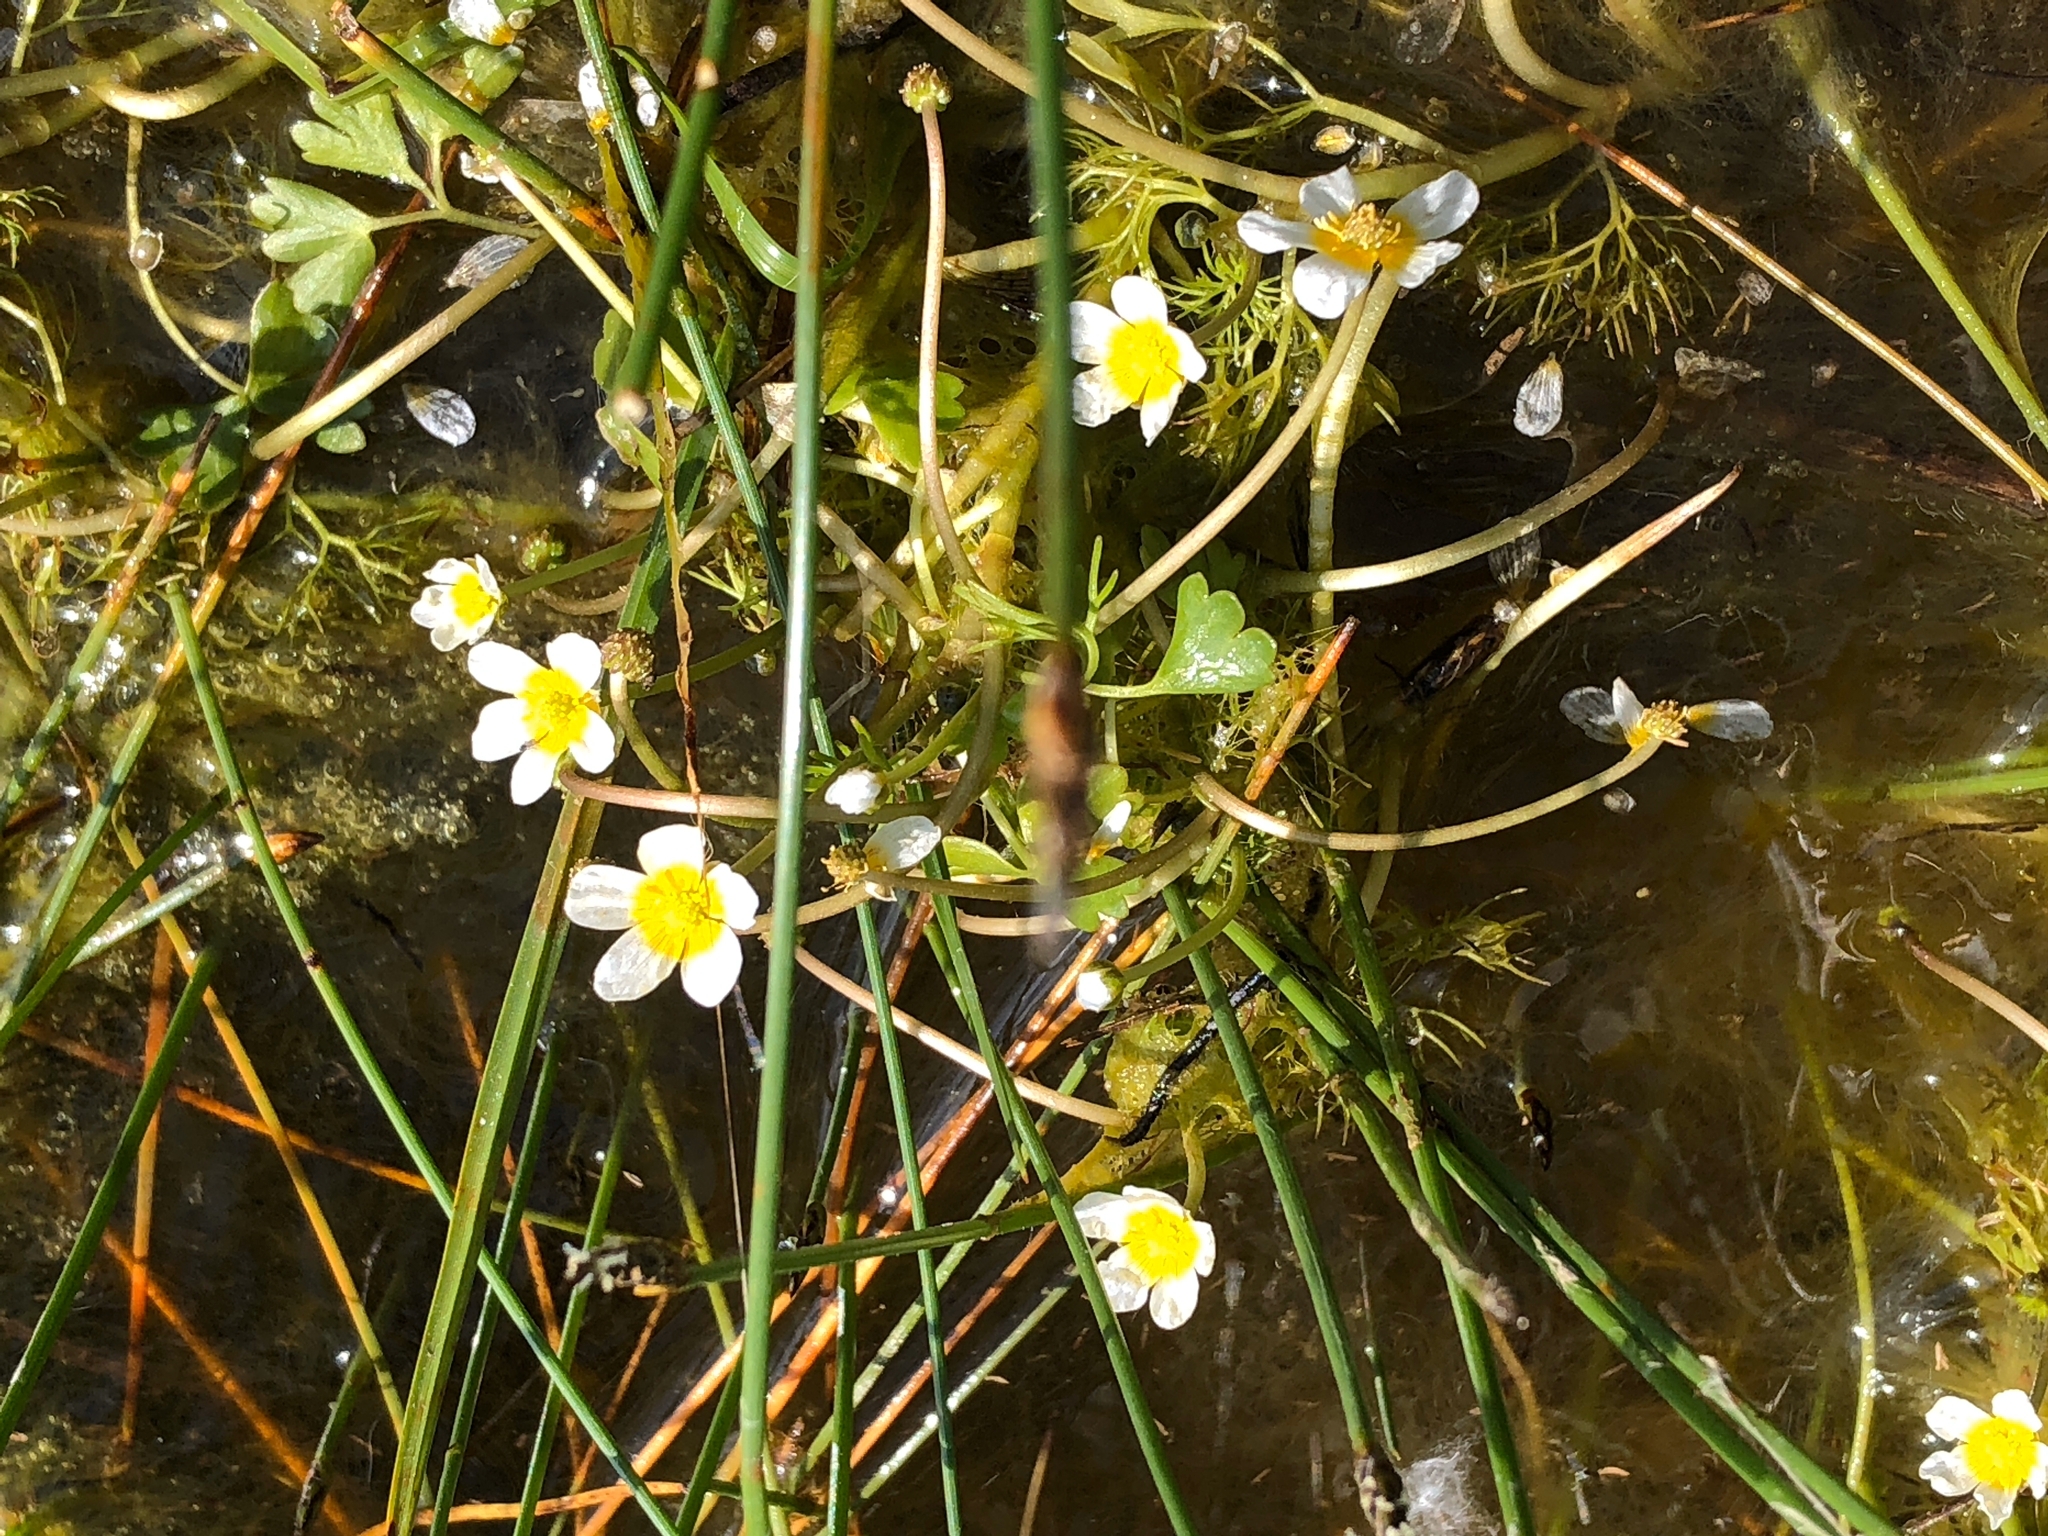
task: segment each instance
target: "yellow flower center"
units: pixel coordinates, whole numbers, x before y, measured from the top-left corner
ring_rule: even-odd
[[[649,947],[666,960],[684,962],[709,951],[726,926],[724,907],[716,888],[701,870],[685,865],[674,865],[646,877],[632,900],[631,921]]]
[[[1632,749],[1640,747],[1653,739],[1676,744],[1683,744],[1687,727],[1684,707],[1672,701],[1663,701],[1645,707],[1641,717],[1625,734],[1627,745]]]
[[[1345,214],[1326,214],[1313,222],[1312,237],[1316,251],[1365,272],[1377,265],[1400,266],[1417,245],[1415,233],[1402,217],[1382,213],[1373,204],[1362,204]]]
[[[589,715],[595,711],[596,698],[558,668],[540,668],[531,675],[519,695],[525,706],[524,723],[531,743],[542,751],[558,757],[583,736]]]
[[[1144,1204],[1130,1214],[1123,1239],[1124,1252],[1148,1284],[1156,1284],[1192,1270],[1199,1248],[1199,1238],[1192,1220],[1182,1212],[1163,1206]]]
[[[1183,383],[1179,350],[1166,323],[1155,318],[1122,324],[1110,336],[1103,365],[1113,386],[1126,398],[1139,403],[1178,387]]]
[[[1994,1416],[1981,1421],[1966,1433],[1959,1446],[1963,1461],[1970,1472],[1979,1482],[2003,1491],[2015,1491],[2025,1484],[2033,1472],[2036,1454],[2036,1436],[2021,1423]]]
[[[453,613],[458,623],[465,627],[473,627],[494,615],[500,605],[500,599],[492,594],[473,570],[466,570],[450,587],[450,600]]]

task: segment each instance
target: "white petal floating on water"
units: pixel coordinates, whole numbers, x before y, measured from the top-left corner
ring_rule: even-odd
[[[402,392],[407,408],[421,428],[431,436],[451,446],[463,447],[473,436],[477,427],[473,410],[462,396],[443,388],[407,383]]]
[[[1624,731],[1616,712],[1610,689],[1589,686],[1575,689],[1566,694],[1561,702],[1561,711],[1569,721],[1596,740],[1618,743],[1624,740]]]
[[[521,253],[529,242],[523,237],[506,234],[493,234],[481,238],[465,250],[443,281],[444,288],[472,289],[487,280]]]
[[[1553,355],[1528,376],[1518,391],[1514,413],[1514,424],[1517,431],[1528,437],[1541,438],[1556,430],[1562,418],[1564,378],[1562,363]]]
[[[1692,706],[1685,711],[1687,723],[1704,734],[1731,741],[1752,741],[1765,739],[1773,733],[1773,722],[1765,706],[1751,700],[1725,699]]]

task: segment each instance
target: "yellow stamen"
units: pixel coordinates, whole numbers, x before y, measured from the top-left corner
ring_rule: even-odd
[[[500,605],[500,599],[492,595],[473,570],[467,570],[450,585],[450,603],[456,621],[465,628],[473,627],[494,615]]]
[[[1685,707],[1673,701],[1661,701],[1645,707],[1640,719],[1625,732],[1626,744],[1635,749],[1654,739],[1673,745],[1684,745],[1687,726]]]
[[[1169,328],[1162,320],[1150,319],[1120,325],[1110,337],[1103,366],[1114,388],[1125,398],[1138,402],[1181,386],[1180,355]]]
[[[1362,204],[1345,214],[1327,214],[1315,220],[1311,232],[1316,251],[1363,271],[1371,271],[1377,264],[1398,267],[1410,257],[1418,241],[1406,220],[1390,213],[1382,214],[1374,204]]]
[[[1123,1239],[1125,1255],[1149,1285],[1190,1272],[1199,1251],[1199,1238],[1191,1219],[1183,1213],[1165,1206],[1142,1205],[1130,1214]]]
[[[528,680],[518,694],[525,706],[524,722],[530,742],[544,752],[558,757],[583,736],[590,715],[595,712],[597,700],[561,670],[541,667]]]
[[[713,947],[726,925],[724,907],[716,888],[701,870],[688,865],[675,865],[650,875],[636,891],[631,908],[631,920],[648,947],[667,960],[681,962],[696,958]]]
[[[1959,1445],[1964,1465],[1979,1482],[2004,1491],[2017,1491],[2031,1477],[2035,1463],[2037,1443],[2034,1434],[2019,1422],[1994,1416],[1985,1419],[1967,1431]]]

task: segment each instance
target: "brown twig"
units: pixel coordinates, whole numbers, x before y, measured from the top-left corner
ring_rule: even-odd
[[[1910,929],[1903,929],[1901,935],[1909,952],[1917,962],[1934,975],[1997,1013],[2042,1049],[2048,1052],[2048,1026],[2004,993],[1933,954]]]
[[[130,1275],[127,1358],[119,1437],[124,1445],[134,1441],[142,1371],[142,1352],[148,1304],[148,1284],[156,1161],[162,1114],[160,1102],[149,1122],[137,1155],[131,1241],[134,1262]],[[157,1058],[168,1027],[174,956],[168,935],[159,931],[156,942],[144,1052],[139,1074],[146,1074]]]

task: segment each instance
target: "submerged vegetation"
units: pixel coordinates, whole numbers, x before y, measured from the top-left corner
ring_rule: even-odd
[[[2012,925],[1966,877],[1844,903],[1817,868],[1834,845],[1947,835],[1992,797],[2048,791],[2032,742],[1877,786],[1812,781],[1819,729],[1781,706],[1756,520],[1783,567],[1829,568],[1765,524],[1810,421],[1741,428],[1744,395],[1783,360],[1739,345],[1806,303],[1815,392],[1845,371],[1915,422],[1845,441],[1884,473],[2019,508],[2048,488],[2010,427],[2041,431],[2019,303],[2039,221],[2002,232],[2011,273],[1959,272],[1849,7],[1439,0],[1361,11],[1347,53],[1306,13],[1049,0],[972,7],[609,3],[283,6],[226,0],[204,14],[23,0],[0,93],[0,245],[0,705],[8,1339],[21,1353],[0,1403],[0,1530],[251,1529],[330,1529],[822,1530],[1032,1530],[1056,1450],[1106,1490],[1072,1528],[1561,1531],[1634,1452],[1684,1477],[1599,1517],[1619,1529],[1784,1529],[1811,1536],[2037,1521],[2048,1469],[2036,1399],[2048,1199],[2039,1061],[2009,1053],[1880,1082],[1844,1046],[1839,969],[1862,965],[1885,1017],[1954,1020],[1965,996],[2048,1050],[1970,922],[1930,947],[1921,888]],[[1786,913],[1769,1003],[1746,1000],[1705,916],[1674,915],[1669,953],[1626,957],[1626,1008],[1587,1004],[1562,1067],[1528,1016],[1641,902],[1719,909],[1776,893]],[[1863,321],[1797,262],[1851,236],[1922,277],[1961,333],[1896,343],[1928,295]],[[166,1106],[268,1141],[294,1206],[243,1237]],[[1796,189],[1772,238],[1692,200],[1691,169],[1756,150],[1745,114],[1781,121]],[[1556,850],[1630,815],[1655,877],[1559,876]],[[1741,1146],[1754,1255],[1688,1136]],[[1747,573],[1666,574],[1707,526],[1748,538]],[[973,1427],[994,1386],[1052,1425],[1041,1449]],[[1890,1287],[1905,1269],[1969,1293],[1922,1329]],[[1941,480],[1919,450],[1958,424],[1984,464]],[[181,1455],[264,1466],[193,1501]],[[1578,1187],[1550,1177],[1568,1119],[1587,1144]],[[1818,1309],[1775,1355],[1771,1295]],[[1680,836],[1676,758],[1713,804]],[[1241,1382],[1272,1422],[1225,1432]],[[1183,1351],[1209,1328],[1221,1393]],[[1848,216],[1818,194],[1840,150]],[[1214,1466],[1190,1403],[1217,1399]],[[1664,1210],[1653,1151],[1690,1187]]]

